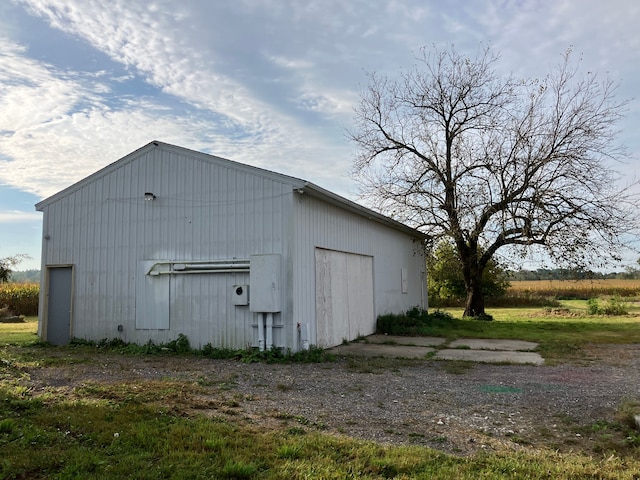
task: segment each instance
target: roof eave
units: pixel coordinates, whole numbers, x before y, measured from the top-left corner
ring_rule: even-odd
[[[369,219],[393,228],[420,239],[424,240],[428,238],[426,234],[391,218],[374,211],[316,185],[310,182],[305,182],[302,189],[297,189],[298,193],[307,194],[312,197],[318,198],[331,204],[347,210]]]

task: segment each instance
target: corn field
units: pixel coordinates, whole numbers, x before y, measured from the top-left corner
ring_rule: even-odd
[[[608,279],[597,279],[587,280],[546,280],[524,281],[512,281],[510,286],[507,292],[507,296],[516,297],[545,297],[587,299],[602,296],[638,297],[640,294],[640,280]]]
[[[640,279],[587,279],[583,280],[524,280],[520,281],[512,280],[504,295],[499,297],[486,297],[486,305],[493,308],[558,306],[558,301],[575,299],[584,300],[595,299],[599,297],[620,297],[628,301],[632,299],[640,299]],[[430,306],[434,308],[451,307],[464,307],[464,298],[440,299],[430,298]]]
[[[39,283],[33,283],[22,284],[16,283],[7,283],[5,284],[0,284],[0,308],[7,307],[10,312],[17,315],[34,316],[38,314],[39,290]]]

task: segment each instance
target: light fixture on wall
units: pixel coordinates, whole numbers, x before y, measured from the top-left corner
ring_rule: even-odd
[[[145,201],[152,201],[156,199],[156,195],[150,192],[145,192],[144,197]]]

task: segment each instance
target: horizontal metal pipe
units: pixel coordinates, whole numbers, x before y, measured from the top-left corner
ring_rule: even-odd
[[[211,273],[249,273],[251,269],[244,267],[243,268],[223,269],[215,269],[203,270],[205,269],[197,270],[185,270],[167,271],[153,272],[157,275],[171,275],[188,274]]]
[[[241,259],[241,260],[204,261],[191,263],[182,261],[161,261],[154,264],[152,268],[147,273],[152,276],[161,275],[171,275],[201,273],[250,273],[250,260]]]
[[[249,269],[249,262],[245,263],[231,263],[213,264],[215,263],[207,264],[208,263],[200,264],[183,264],[185,270],[214,270],[225,268],[230,269],[245,268]]]

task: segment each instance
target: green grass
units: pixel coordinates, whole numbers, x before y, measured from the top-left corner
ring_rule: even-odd
[[[621,316],[589,315],[587,300],[565,300],[560,302],[560,307],[555,309],[533,308],[503,308],[487,309],[495,320],[490,322],[462,318],[463,309],[449,308],[441,310],[452,316],[444,316],[414,329],[409,333],[427,336],[441,336],[451,340],[459,338],[505,338],[525,340],[539,343],[539,351],[549,364],[572,360],[580,356],[581,348],[589,344],[617,344],[640,343],[640,304],[632,302],[627,303],[629,314]],[[318,349],[313,349],[307,352],[299,352],[290,356],[282,355],[277,352],[225,352],[224,358],[238,358],[246,362],[259,361],[325,361],[334,358]],[[27,317],[27,322],[18,324],[0,324],[0,345],[37,345],[37,317]],[[155,347],[130,345],[120,346],[111,346],[119,353],[137,354],[160,352],[160,345]],[[77,352],[83,351],[87,358],[96,353],[96,344],[78,345],[73,346]],[[40,359],[45,364],[67,362],[57,351],[53,356]],[[216,359],[217,350],[212,350],[208,356]],[[15,349],[13,355],[21,355]],[[103,348],[110,348],[108,342]]]
[[[76,390],[73,401],[53,395],[39,399],[23,389],[0,387],[0,447],[3,453],[0,465],[0,478],[10,478],[193,479],[215,478],[226,479],[292,479],[301,478],[334,479],[357,478],[370,479],[393,478],[469,479],[482,478],[550,478],[561,479],[584,478],[629,478],[640,469],[640,462],[628,458],[623,461],[613,457],[599,459],[578,455],[562,455],[551,451],[528,453],[524,451],[482,454],[471,457],[456,457],[421,447],[393,447],[302,429],[263,430],[241,419],[235,422],[201,416],[187,416],[169,411],[160,401],[146,401],[174,391],[178,386],[153,382],[136,386],[146,392],[139,398],[130,398],[125,387],[120,386],[106,399],[102,388]],[[188,405],[198,393],[193,385],[185,383],[180,389],[180,400]]]
[[[26,317],[24,323],[0,323],[0,344],[6,344],[19,345],[30,344],[38,341],[37,333],[38,317],[33,315],[32,317]]]
[[[502,309],[490,312],[496,320],[489,325],[492,335],[498,338],[514,338],[533,341],[540,344],[539,351],[546,359],[548,364],[570,360],[580,356],[580,349],[589,344],[625,344],[640,343],[640,313],[637,306],[629,307],[629,315],[616,316],[596,315],[587,315],[587,301],[581,300],[561,301],[561,310],[548,311],[539,309]]]
[[[631,344],[640,343],[640,307],[634,303],[628,303],[629,315],[616,316],[596,315],[588,315],[587,300],[568,300],[560,302],[560,307],[552,309],[539,308],[501,308],[487,309],[487,313],[493,316],[494,321],[480,321],[472,319],[462,318],[463,308],[445,308],[441,310],[451,316],[434,320],[415,328],[412,333],[427,336],[440,336],[451,340],[461,338],[493,338],[518,339],[539,343],[539,351],[545,358],[547,365],[579,358],[581,349],[589,344]]]
[[[394,478],[467,479],[537,478],[572,479],[576,478],[631,479],[640,471],[638,456],[610,454],[640,447],[640,436],[628,435],[625,445],[608,444],[630,428],[631,416],[637,409],[638,402],[621,407],[616,421],[596,423],[583,432],[602,437],[602,457],[545,450],[488,452],[461,458],[419,446],[388,446],[324,433],[322,428],[300,418],[294,427],[287,421],[276,427],[265,427],[244,417],[227,384],[196,379],[165,379],[114,384],[87,381],[69,390],[46,389],[34,392],[28,385],[27,370],[99,360],[102,350],[90,345],[50,347],[34,342],[37,325],[32,317],[26,324],[0,324],[0,478],[198,479],[203,478],[238,479],[371,479]],[[569,312],[547,312],[541,309],[492,309],[493,323],[455,318],[435,322],[420,333],[448,337],[515,338],[539,342],[544,356],[559,361],[572,358],[588,343],[640,343],[638,316],[588,316],[586,302],[562,302]],[[473,365],[451,364],[462,372]],[[637,307],[631,306],[632,314],[638,314]],[[459,318],[462,311],[450,311]],[[202,400],[206,388],[208,401]]]

